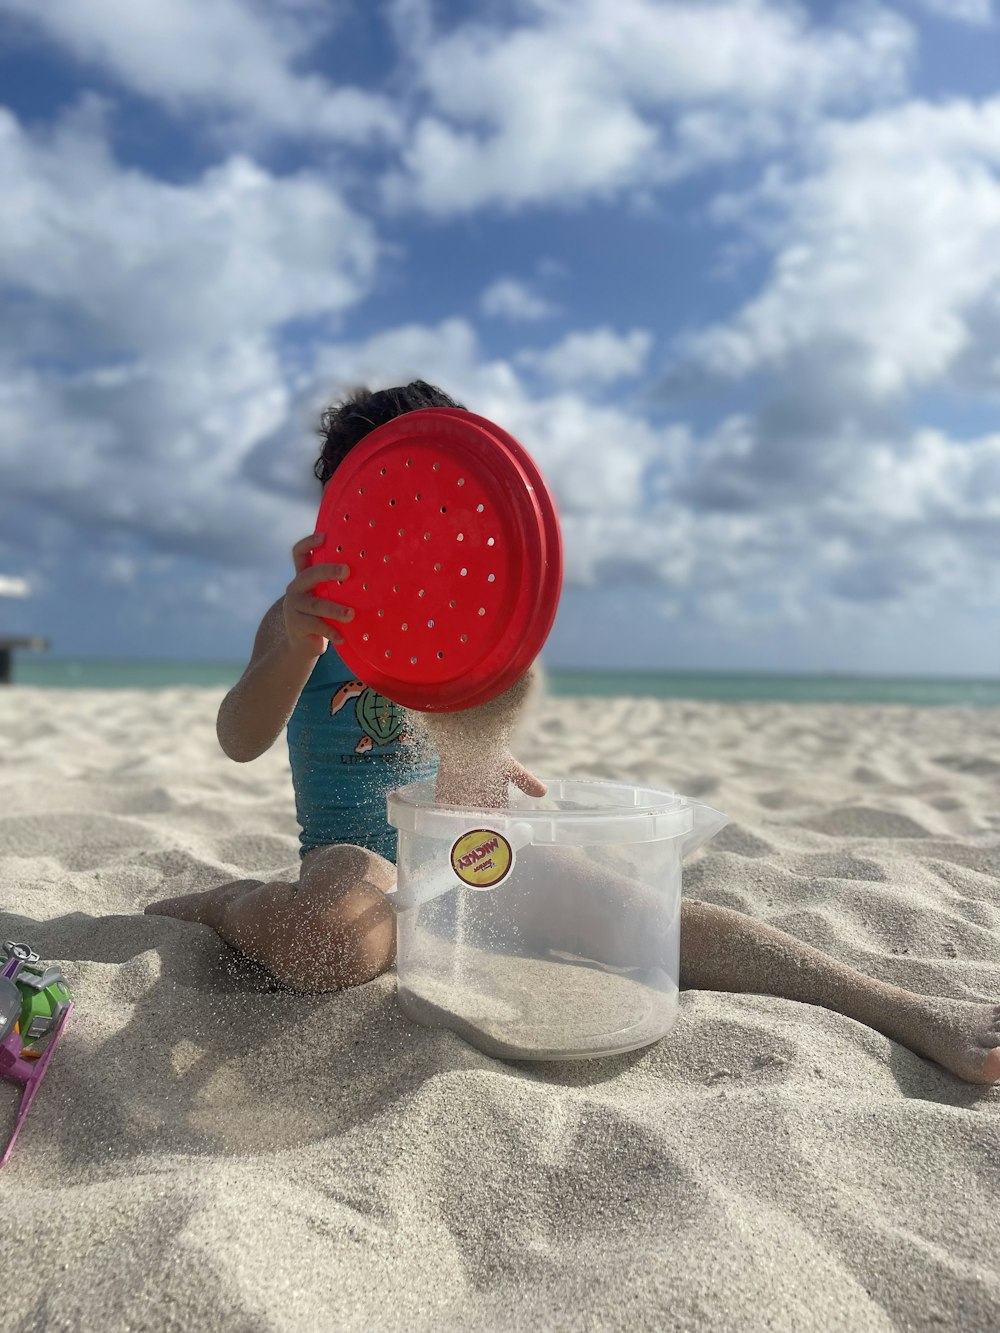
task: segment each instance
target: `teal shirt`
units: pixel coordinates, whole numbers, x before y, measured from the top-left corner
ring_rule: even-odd
[[[389,790],[411,782],[431,780],[436,772],[436,758],[429,749],[418,755],[406,728],[406,711],[362,684],[344,664],[332,644],[317,661],[288,722],[287,737],[298,820],[300,824],[300,856],[318,846],[347,843],[364,846],[395,863],[396,857],[396,831],[387,824],[386,799]]]

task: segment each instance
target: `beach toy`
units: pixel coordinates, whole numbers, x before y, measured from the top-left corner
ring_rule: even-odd
[[[729,823],[726,815],[683,795],[605,780],[548,780],[545,798],[530,798],[511,786],[507,809],[468,808],[434,803],[434,782],[409,784],[388,794],[388,817],[398,834],[397,887],[389,895],[397,917],[397,996],[404,1013],[426,1025],[451,1028],[490,1056],[512,1059],[559,1059],[610,1056],[647,1045],[669,1033],[677,1015],[682,861]]]
[[[0,956],[0,1077],[24,1085],[14,1127],[0,1162],[2,1168],[8,1161],[21,1128],[47,1069],[74,1005],[63,975],[58,967],[41,964],[37,953],[27,945],[8,941],[3,944]]]
[[[556,614],[562,579],[561,537],[554,503],[535,464],[517,441],[493,422],[460,409],[429,408],[406,413],[373,430],[346,456],[325,488],[316,527],[326,539],[311,555],[311,564],[345,562],[351,569],[349,580],[318,584],[315,594],[350,606],[356,614],[350,623],[332,622],[344,638],[338,650],[346,665],[373,690],[407,708],[428,712],[467,709],[496,697],[523,675],[544,645]]]

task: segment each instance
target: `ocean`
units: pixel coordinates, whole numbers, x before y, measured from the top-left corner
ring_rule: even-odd
[[[546,667],[550,690],[556,696],[613,696],[751,701],[758,700],[810,703],[881,703],[926,706],[1000,707],[1000,678],[989,679],[917,677],[876,677],[844,675],[604,670],[574,670]],[[173,686],[193,686],[225,691],[239,678],[245,664],[176,661],[72,659],[45,658],[21,653],[14,662],[14,683],[55,688],[155,689]]]

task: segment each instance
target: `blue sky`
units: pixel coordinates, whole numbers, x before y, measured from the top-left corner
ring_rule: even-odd
[[[303,0],[0,0],[0,578],[26,583],[28,596],[0,598],[0,629],[49,633],[60,655],[243,658],[261,614],[291,577],[289,546],[311,529],[318,502],[310,427],[325,404],[362,379],[375,388],[423,376],[513,432],[537,459],[558,500],[566,545],[566,589],[546,656],[552,665],[996,675],[1000,653],[1000,18],[991,0],[796,5],[777,0],[496,0],[476,6],[392,0],[376,6]]]

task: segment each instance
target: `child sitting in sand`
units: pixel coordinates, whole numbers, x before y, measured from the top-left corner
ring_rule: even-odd
[[[295,577],[262,619],[247,669],[219,708],[218,736],[225,753],[241,763],[254,759],[271,746],[286,726],[301,834],[301,866],[297,883],[244,881],[151,904],[145,911],[205,924],[284,983],[303,992],[335,990],[367,982],[392,966],[395,953],[395,915],[385,894],[395,881],[395,833],[386,823],[385,796],[390,787],[430,776],[434,767],[418,760],[408,764],[404,712],[375,695],[360,714],[354,705],[366,689],[343,664],[335,650],[342,637],[320,616],[346,623],[352,617],[350,608],[314,597],[317,583],[343,578],[349,596],[350,570],[333,562],[309,567],[306,559],[322,538],[313,533],[294,546]],[[1000,1006],[919,995],[864,975],[754,918],[714,905],[684,899],[681,918],[681,987],[774,995],[830,1008],[876,1029],[970,1082],[985,1084],[1000,1080]],[[439,798],[469,805],[501,805],[511,781],[529,795],[544,795],[545,787],[511,756],[506,742],[527,686],[521,682],[488,707],[495,761],[471,789],[462,753],[463,728],[444,716],[431,726],[441,758],[436,790]],[[324,485],[348,451],[372,429],[403,413],[427,407],[461,407],[435,387],[418,380],[404,387],[372,393],[361,390],[324,414],[316,476]]]

